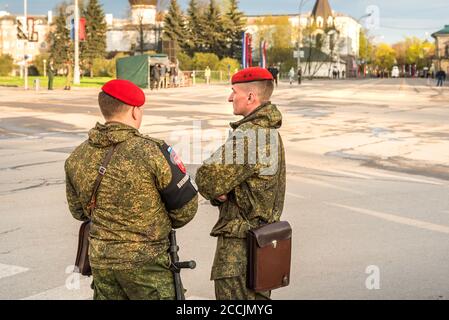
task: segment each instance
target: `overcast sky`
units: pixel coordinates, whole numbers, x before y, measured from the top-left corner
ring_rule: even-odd
[[[379,28],[370,30],[370,35],[375,37],[376,41],[392,43],[402,40],[406,36],[416,36],[422,38],[430,38],[430,34],[441,29],[446,25],[449,25],[449,0],[431,0],[426,1],[418,0],[329,0],[331,6],[334,11],[347,14],[357,19],[365,15],[369,6],[377,6],[379,10]],[[241,10],[248,14],[269,14],[298,13],[301,0],[240,0]],[[128,0],[100,0],[106,13],[111,13],[120,18],[125,17],[128,7]],[[48,10],[52,10],[62,0],[28,0],[29,12],[33,14],[46,14]],[[4,10],[14,13],[23,13],[23,0],[0,0],[0,11]],[[309,11],[313,6],[315,0],[306,0],[302,11]],[[189,0],[178,0],[185,8]]]

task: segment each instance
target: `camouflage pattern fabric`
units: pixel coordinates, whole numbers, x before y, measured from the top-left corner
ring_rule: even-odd
[[[240,277],[225,278],[214,281],[215,287],[215,295],[217,300],[270,300],[271,292],[255,292],[247,289],[246,284],[246,280],[245,276],[238,276]]]
[[[212,274],[213,281],[215,277],[215,294],[217,300],[265,300],[270,298],[270,292],[255,292],[246,288],[247,258],[247,252],[246,239],[232,238],[227,238],[220,236],[217,240],[217,247],[214,260]]]
[[[275,105],[268,103],[262,105],[249,115],[240,121],[232,124],[233,133],[223,146],[208,159],[197,171],[196,180],[200,193],[214,205],[219,207],[219,218],[210,235],[218,238],[216,252],[210,280],[219,280],[245,276],[246,272],[246,240],[247,231],[267,223],[279,221],[283,208],[286,184],[285,151],[280,137],[276,130],[282,126],[282,115]],[[276,153],[278,157],[270,157],[269,161],[261,161],[260,155],[264,152],[271,155]],[[274,132],[278,138],[276,145],[268,143],[272,137],[267,137]],[[215,199],[222,195],[227,195],[228,200],[222,204]],[[266,135],[265,143],[258,137]],[[235,147],[240,144],[244,146],[243,150]],[[257,131],[258,135],[250,134]],[[229,150],[234,152],[229,155]],[[239,156],[243,161],[239,162]]]
[[[89,253],[92,269],[127,270],[131,269],[137,264],[145,263],[166,252],[169,246],[168,235],[172,228],[180,228],[193,219],[198,207],[198,195],[182,208],[168,212],[158,193],[168,186],[172,178],[171,169],[159,147],[164,142],[140,134],[137,129],[120,123],[108,123],[104,125],[98,123],[89,133],[89,139],[75,149],[65,163],[67,201],[73,217],[82,221],[92,219]],[[98,192],[97,205],[92,217],[89,217],[87,208],[100,165],[112,145],[120,143],[109,165]]]
[[[94,300],[175,300],[175,290],[173,280],[173,275],[169,268],[169,256],[164,254],[157,258],[153,261],[139,266],[135,266],[133,269],[127,270],[93,269],[93,278]]]

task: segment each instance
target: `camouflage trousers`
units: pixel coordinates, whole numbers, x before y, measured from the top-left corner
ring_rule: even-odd
[[[220,236],[217,240],[217,246],[210,280],[214,280],[215,286],[215,295],[217,300],[266,300],[270,299],[271,292],[254,292],[246,287],[247,259],[247,246],[246,239],[234,238],[228,238]]]
[[[270,300],[271,292],[256,292],[251,290],[246,287],[246,280],[245,276],[240,276],[238,277],[226,278],[214,280],[215,286],[215,295],[217,300]]]
[[[163,261],[149,262],[143,265],[139,265],[134,268],[125,270],[101,269],[92,269],[93,277],[94,300],[175,300],[175,292],[173,276],[172,272],[168,268],[169,264],[169,260],[164,257]]]

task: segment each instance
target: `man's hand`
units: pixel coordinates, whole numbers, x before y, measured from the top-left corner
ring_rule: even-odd
[[[223,203],[227,201],[228,198],[227,195],[222,195],[217,198],[216,197],[216,201],[217,199],[218,201]]]

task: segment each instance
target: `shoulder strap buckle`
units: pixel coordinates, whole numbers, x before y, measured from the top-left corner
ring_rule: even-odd
[[[101,165],[98,171],[100,175],[104,176],[106,172],[107,168],[106,170],[106,167],[102,166]]]

